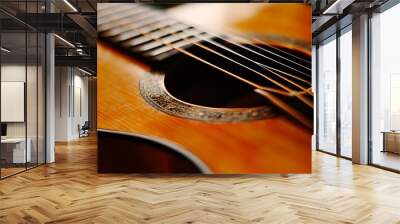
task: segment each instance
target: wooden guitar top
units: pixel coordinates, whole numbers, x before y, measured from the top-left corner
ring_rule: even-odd
[[[143,63],[105,43],[99,42],[98,43],[98,128],[137,134],[164,139],[174,143],[189,151],[205,163],[212,173],[311,173],[311,131],[284,115],[279,115],[275,117],[261,120],[238,122],[216,123],[187,119],[169,115],[154,108],[143,99],[139,89],[139,82],[142,76],[149,75],[150,67]],[[178,18],[183,19],[182,14]]]

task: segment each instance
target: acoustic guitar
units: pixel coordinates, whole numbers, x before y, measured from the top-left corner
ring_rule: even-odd
[[[311,146],[313,103],[313,93],[311,87],[311,7],[306,4],[268,4],[264,3],[242,4],[187,4],[170,7],[152,5],[106,3],[98,5],[98,131],[98,172],[103,173],[114,172],[139,173],[311,173]]]

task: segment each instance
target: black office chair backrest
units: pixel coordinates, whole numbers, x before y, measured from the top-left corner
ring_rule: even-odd
[[[89,129],[90,128],[89,121],[85,121],[84,126],[83,124],[82,129]]]

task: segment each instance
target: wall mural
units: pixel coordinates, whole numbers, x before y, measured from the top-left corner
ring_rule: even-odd
[[[98,8],[98,172],[149,173],[311,173],[311,145],[313,106],[313,94],[311,86],[311,8],[308,4],[292,3],[224,3],[163,5],[128,3],[101,3]]]

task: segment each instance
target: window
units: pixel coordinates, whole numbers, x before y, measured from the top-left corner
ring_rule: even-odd
[[[324,43],[320,44],[318,48],[318,96],[318,141],[318,149],[324,151],[332,153],[336,153],[336,108],[336,79],[337,75],[336,70],[336,36],[333,36]]]
[[[400,51],[400,46],[398,42],[400,38],[400,32],[397,28],[400,20],[400,4],[399,4],[381,13],[375,14],[371,19],[371,54],[371,93],[370,102],[371,106],[370,117],[371,124],[370,136],[372,143],[370,157],[372,164],[381,166],[396,170],[400,170],[400,103],[400,65],[398,55]]]
[[[340,100],[340,154],[345,157],[352,158],[352,37],[351,26],[343,31],[340,37],[340,94],[339,92]]]

